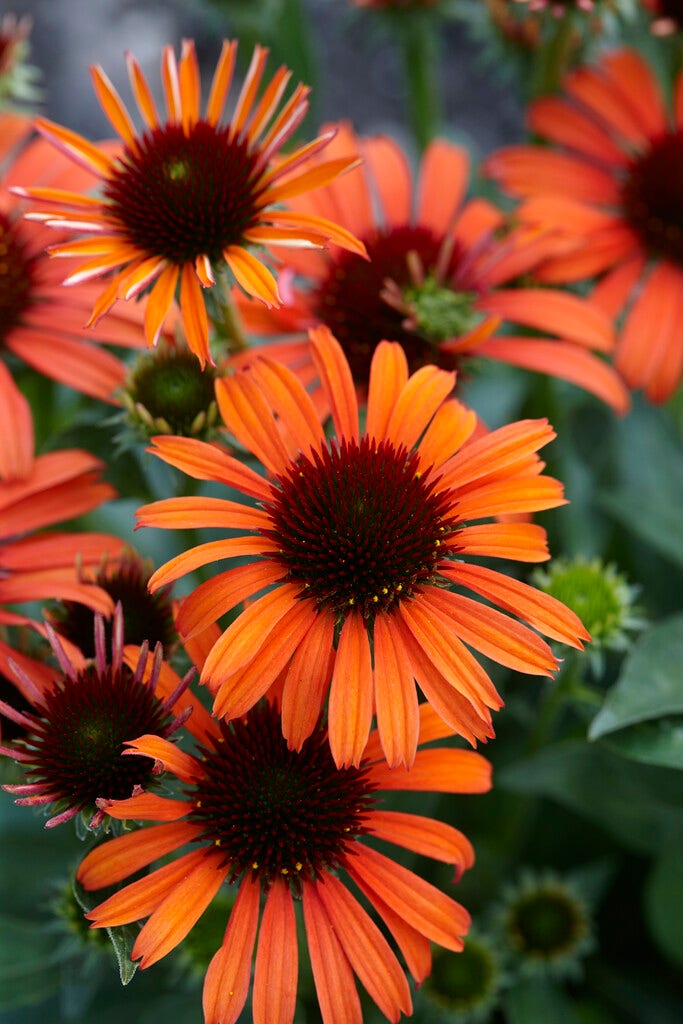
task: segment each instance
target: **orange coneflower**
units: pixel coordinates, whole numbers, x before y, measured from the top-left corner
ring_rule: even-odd
[[[659,81],[643,56],[629,48],[603,55],[598,65],[580,67],[565,78],[564,96],[542,98],[530,106],[530,127],[535,133],[560,146],[561,150],[535,145],[507,147],[490,156],[484,166],[505,190],[526,200],[517,213],[525,220],[564,232],[569,251],[548,260],[536,274],[546,282],[575,281],[605,274],[591,295],[594,303],[622,321],[614,362],[631,388],[642,388],[654,403],[670,398],[683,376],[683,103],[683,71],[675,81],[673,113],[669,113]]]
[[[67,290],[61,288],[62,274],[58,265],[49,260],[44,250],[56,234],[42,225],[21,220],[27,205],[7,190],[21,182],[54,188],[65,186],[86,188],[94,183],[93,175],[73,165],[44,140],[33,135],[29,120],[0,114],[0,162],[3,166],[0,178],[0,355],[5,350],[28,364],[39,373],[88,395],[113,402],[113,394],[125,379],[126,367],[122,361],[96,343],[137,348],[145,346],[140,311],[133,307],[114,314],[96,333],[84,327],[98,291],[96,285],[84,283]],[[61,232],[61,237],[65,242],[68,235]]]
[[[366,430],[361,434],[353,379],[342,350],[326,327],[311,331],[312,353],[337,433],[329,443],[300,380],[279,363],[257,359],[250,370],[216,382],[219,408],[230,433],[260,460],[272,476],[270,483],[217,446],[187,438],[156,437],[152,452],[193,477],[220,482],[259,501],[260,507],[209,497],[171,498],[141,508],[138,524],[165,528],[215,527],[248,532],[242,536],[210,542],[179,555],[156,572],[149,583],[157,587],[214,560],[246,555],[250,561],[204,582],[182,602],[176,623],[181,636],[189,637],[244,600],[270,588],[238,616],[213,647],[201,677],[215,695],[214,713],[232,719],[247,712],[283,671],[283,726],[289,743],[298,750],[311,731],[330,686],[329,733],[334,757],[338,765],[359,764],[374,715],[389,764],[412,763],[417,741],[418,702],[414,680],[447,723],[473,742],[492,735],[489,709],[502,705],[493,683],[466,644],[512,669],[548,675],[558,666],[548,646],[533,630],[493,608],[444,587],[449,583],[475,592],[555,638],[580,647],[587,635],[577,617],[558,602],[509,577],[466,561],[473,554],[535,562],[547,559],[545,530],[528,522],[475,524],[480,519],[553,507],[563,503],[561,484],[540,475],[544,465],[535,453],[555,435],[545,420],[518,422],[471,442],[477,417],[450,396],[456,375],[427,365],[410,377],[405,356],[398,343],[381,343],[371,365]]]
[[[114,607],[110,599],[99,587],[81,579],[78,567],[96,566],[107,555],[114,560],[124,544],[117,537],[99,533],[35,532],[89,512],[117,494],[114,489],[101,479],[103,464],[89,453],[79,450],[63,450],[35,456],[33,426],[30,408],[5,366],[0,361],[0,626],[37,626],[33,620],[11,609],[16,604],[57,599],[80,601],[97,611],[110,614]],[[9,658],[24,666],[26,657],[0,639],[0,672],[9,677]],[[47,668],[36,669],[36,663],[28,659],[31,670],[49,674]]]
[[[361,391],[366,386],[373,353],[382,340],[398,341],[404,348],[412,371],[428,363],[466,373],[476,359],[491,359],[565,379],[597,395],[622,414],[628,407],[629,393],[613,369],[599,355],[611,354],[615,332],[610,317],[572,294],[531,284],[528,275],[556,243],[551,234],[525,228],[505,231],[505,216],[485,199],[465,201],[470,161],[466,150],[442,139],[432,142],[424,153],[415,189],[407,158],[397,143],[386,137],[358,139],[348,126],[341,126],[333,147],[336,152],[360,151],[365,158],[364,173],[349,175],[315,194],[296,199],[296,208],[310,215],[334,216],[365,243],[370,263],[356,254],[334,247],[324,254],[302,252],[289,255],[281,287],[286,300],[281,309],[268,310],[247,301],[239,303],[247,327],[257,334],[290,335],[269,351],[309,381],[312,367],[302,332],[315,325],[326,324],[340,341]],[[235,366],[250,359],[249,351],[234,358]]]
[[[127,57],[130,82],[145,128],[140,134],[115,89],[100,66],[91,69],[96,91],[105,112],[124,144],[121,154],[112,156],[66,128],[38,118],[37,130],[74,160],[98,176],[103,190],[100,198],[52,189],[22,189],[40,205],[30,216],[53,226],[93,237],[51,247],[52,256],[88,257],[64,283],[91,281],[112,274],[95,305],[90,322],[95,324],[120,296],[128,300],[151,287],[146,305],[145,330],[148,342],[155,345],[177,289],[187,342],[203,364],[211,358],[202,288],[212,287],[222,266],[226,264],[241,287],[270,306],[280,301],[274,277],[249,246],[319,246],[331,240],[356,252],[363,249],[352,236],[326,219],[304,216],[278,207],[284,200],[325,184],[357,163],[357,156],[308,164],[329,142],[333,133],[326,133],[282,158],[279,152],[301,124],[308,107],[308,88],[300,84],[277,113],[291,73],[281,66],[256,102],[268,51],[257,46],[230,121],[220,124],[235,65],[237,42],[224,42],[203,118],[200,114],[200,78],[194,43],[184,40],[179,63],[171,47],[163,49],[162,75],[167,107],[166,120],[159,118],[148,84],[132,54]]]
[[[225,881],[239,888],[222,943],[207,970],[203,998],[205,1024],[235,1024],[249,993],[254,948],[253,1016],[261,1024],[292,1024],[296,999],[298,964],[294,898],[301,898],[307,943],[324,1024],[360,1023],[362,1016],[354,975],[390,1021],[412,1012],[408,982],[390,943],[348,885],[350,879],[382,920],[418,984],[431,970],[430,942],[458,952],[471,921],[466,910],[447,895],[369,844],[364,837],[373,836],[454,866],[458,875],[473,863],[473,850],[465,836],[450,825],[422,816],[378,808],[381,790],[480,794],[490,788],[490,764],[477,753],[442,746],[418,751],[412,771],[386,768],[375,733],[359,766],[339,770],[334,764],[324,728],[319,722],[299,751],[291,750],[284,739],[277,709],[263,703],[238,720],[217,726],[198,757],[184,753],[161,738],[143,737],[128,745],[133,753],[152,757],[183,783],[183,799],[148,794],[106,805],[110,816],[159,823],[105,843],[89,853],[78,870],[78,880],[89,891],[112,885],[191,842],[197,846],[122,889],[86,915],[96,927],[111,927],[148,917],[131,953],[146,968],[177,946],[199,919]],[[420,743],[441,739],[451,733],[425,704],[420,708]]]
[[[86,664],[72,662],[51,626],[45,625],[48,639],[61,668],[47,686],[15,663],[11,665],[22,693],[34,707],[29,713],[0,700],[0,713],[26,730],[13,747],[0,746],[0,754],[10,757],[22,765],[26,781],[1,787],[18,797],[16,804],[49,807],[53,813],[46,823],[48,829],[80,815],[89,829],[97,828],[106,818],[105,800],[130,797],[152,781],[157,770],[154,759],[123,758],[125,741],[144,734],[167,738],[189,719],[192,709],[185,699],[180,715],[176,708],[190,681],[193,669],[163,701],[158,692],[164,649],[158,643],[148,671],[148,644],[139,647],[134,668],[124,662],[123,614],[119,603],[114,612],[111,635],[111,658],[107,654],[103,616],[94,616],[94,659]]]

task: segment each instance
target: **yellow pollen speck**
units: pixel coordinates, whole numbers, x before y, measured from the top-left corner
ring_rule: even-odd
[[[195,807],[199,809],[200,808],[202,807],[202,802],[201,800],[197,800],[195,804]]]
[[[379,599],[379,598],[377,595],[373,595],[372,599],[373,603],[378,603]]]
[[[383,587],[382,589],[382,593],[384,596],[388,595],[389,591],[390,590],[386,587]]]
[[[356,598],[352,597],[348,600],[348,604],[352,607],[355,603],[355,599]]]
[[[221,845],[221,841],[220,839],[216,839],[215,842],[215,846],[220,847]]]
[[[295,867],[296,871],[301,871],[303,867],[303,866],[302,862],[296,862]]]
[[[441,541],[438,539],[436,539],[435,542],[435,547],[439,547],[441,545]]]
[[[402,584],[398,584],[395,589],[396,589],[396,592],[400,592],[403,590],[403,586]]]
[[[289,870],[286,868],[282,868],[281,870],[281,874],[285,876],[289,874]]]
[[[259,863],[256,861],[254,861],[251,866],[252,866],[252,869],[257,870],[259,866]]]

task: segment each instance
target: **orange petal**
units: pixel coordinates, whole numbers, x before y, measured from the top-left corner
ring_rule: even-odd
[[[77,871],[77,879],[87,890],[95,890],[118,882],[158,859],[190,842],[202,833],[204,825],[185,822],[175,822],[138,830],[112,839],[94,848],[85,856]]]
[[[144,326],[145,336],[149,345],[156,346],[165,320],[170,310],[175,294],[179,273],[179,269],[176,265],[172,264],[165,267],[159,275],[146,300]]]
[[[291,460],[278,430],[271,408],[259,386],[247,370],[230,377],[225,377],[216,381],[215,392],[221,415],[229,431],[274,474],[285,472]]]
[[[163,901],[173,887],[183,880],[187,873],[200,864],[206,855],[206,849],[197,849],[175,860],[125,887],[85,915],[96,927],[115,927],[137,921],[151,914]]]
[[[96,94],[102,108],[113,127],[127,145],[134,145],[136,138],[136,130],[128,112],[117,91],[106,74],[100,66],[92,66],[90,71]]]
[[[401,765],[408,767],[413,763],[417,747],[419,723],[417,693],[411,665],[402,644],[399,630],[391,629],[389,616],[377,615],[375,619],[373,640],[374,654],[374,675],[373,679],[378,731],[384,755],[390,767]]]
[[[180,303],[181,315],[188,345],[198,358],[203,369],[207,362],[215,366],[209,347],[208,319],[199,281],[192,264],[187,263],[182,267],[180,285]]]
[[[548,551],[546,531],[538,525],[529,523],[492,523],[460,528],[448,538],[447,544],[454,552],[488,556],[528,562],[538,562],[547,560],[550,556]]]
[[[355,984],[353,972],[318,895],[317,886],[305,885],[303,892],[303,911],[307,942],[318,1002],[324,1024],[362,1024],[362,1011]]]
[[[397,400],[387,426],[387,435],[398,446],[404,444],[408,449],[414,446],[436,412],[452,391],[455,384],[455,374],[428,364],[420,368],[408,379]]]
[[[368,816],[365,823],[371,833],[389,842],[394,843],[421,855],[447,863],[457,865],[459,874],[474,865],[474,850],[471,843],[464,834],[446,823],[419,815],[387,810],[372,810]]]
[[[329,740],[333,758],[338,768],[359,765],[369,734],[373,710],[373,680],[369,640],[364,620],[360,614],[352,613],[347,616],[341,631],[330,688],[328,719],[329,723]]]
[[[443,235],[445,229],[452,221],[464,197],[468,182],[469,168],[469,156],[467,150],[443,140],[434,140],[428,146],[422,159],[418,188],[418,199],[417,224],[429,227],[439,236]]]
[[[359,435],[358,410],[355,387],[349,366],[342,348],[326,325],[310,330],[311,352],[323,389],[327,397],[338,438],[354,439]]]
[[[276,1021],[282,1024],[292,1024],[296,1005],[298,962],[298,950],[294,907],[288,883],[276,879],[268,892],[263,913],[258,943],[254,974],[253,1015],[254,1024],[271,1024]]]
[[[260,500],[265,502],[271,498],[271,488],[262,476],[237,459],[229,455],[222,446],[187,437],[161,435],[151,438],[152,448],[148,449],[164,461],[196,479],[216,481]]]
[[[176,627],[185,642],[212,626],[220,617],[240,603],[252,597],[269,586],[279,582],[282,572],[279,567],[264,561],[255,563],[251,565],[239,566],[216,575],[198,586],[182,601],[176,617]]]
[[[236,1024],[247,998],[251,978],[252,958],[259,916],[260,882],[246,875],[239,888],[222,944],[212,959],[206,973],[203,992],[203,1010],[206,1024]]]
[[[334,661],[334,617],[330,614],[320,611],[315,617],[306,635],[297,648],[289,666],[284,684],[282,698],[282,730],[290,748],[298,751],[313,731],[318,720],[325,695],[331,679]]]
[[[389,769],[386,765],[379,763],[371,767],[368,775],[377,789],[390,791],[434,792],[470,794],[489,792],[492,784],[492,768],[490,762],[474,751],[452,748],[431,748],[418,751],[414,762],[410,769],[397,768]]]
[[[268,307],[282,305],[282,300],[279,294],[276,280],[266,266],[248,250],[240,246],[232,245],[223,251],[224,258],[239,285],[243,288],[246,293],[259,299]]]
[[[403,348],[397,343],[382,340],[375,350],[371,363],[369,379],[367,407],[366,434],[370,437],[381,439],[386,435],[387,427],[396,403],[408,380],[408,364]]]

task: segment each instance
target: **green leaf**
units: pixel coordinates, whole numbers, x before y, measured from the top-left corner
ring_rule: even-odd
[[[683,803],[681,799],[680,777],[677,772],[625,760],[604,746],[578,741],[569,741],[546,749],[531,757],[497,770],[497,787],[549,798],[603,828],[630,849],[644,853],[659,853],[666,844],[675,845],[683,840]]]
[[[647,764],[660,766],[679,770],[683,770],[683,717],[674,719],[661,719],[655,722],[644,722],[609,736],[605,743],[610,749],[624,757]]]
[[[648,878],[644,894],[644,906],[646,918],[651,934],[665,955],[677,965],[683,967],[683,915],[680,910],[683,905],[683,860],[679,851],[671,850],[657,861]]]
[[[61,982],[60,964],[63,957],[55,948],[55,936],[46,931],[42,922],[31,921],[3,914],[0,918],[0,1011],[13,1009],[41,1002],[59,990]]]
[[[137,925],[125,925],[105,929],[111,941],[117,961],[121,982],[125,986],[131,981],[139,965],[131,960],[131,953],[140,929]],[[75,898],[84,911],[88,912],[117,890],[98,890],[96,895],[84,889],[80,883],[74,879],[73,888]]]
[[[539,1024],[539,1022],[552,1022],[552,1024],[575,1024],[577,1019],[568,998],[561,989],[555,987],[543,979],[530,979],[519,982],[506,992],[503,1002],[507,1024]]]
[[[683,566],[683,517],[680,512],[683,507],[683,462],[680,444],[665,419],[655,410],[635,401],[632,412],[615,426],[621,456],[620,479],[624,482],[598,495],[599,505],[637,536],[668,558]]]
[[[603,707],[591,723],[588,736],[593,740],[635,724],[669,715],[683,714],[683,614],[660,622],[643,634],[624,662],[618,679],[607,695]]]

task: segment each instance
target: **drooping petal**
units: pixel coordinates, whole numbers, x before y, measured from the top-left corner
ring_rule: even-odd
[[[253,1011],[254,1024],[269,1024],[276,1021],[280,1024],[292,1024],[296,1003],[298,962],[296,924],[291,893],[286,882],[276,879],[268,892],[265,904],[258,941],[254,978]]]
[[[248,876],[242,882],[230,916],[222,944],[210,962],[205,978],[203,992],[203,1010],[206,1024],[236,1024],[248,996],[259,912],[260,882]]]

